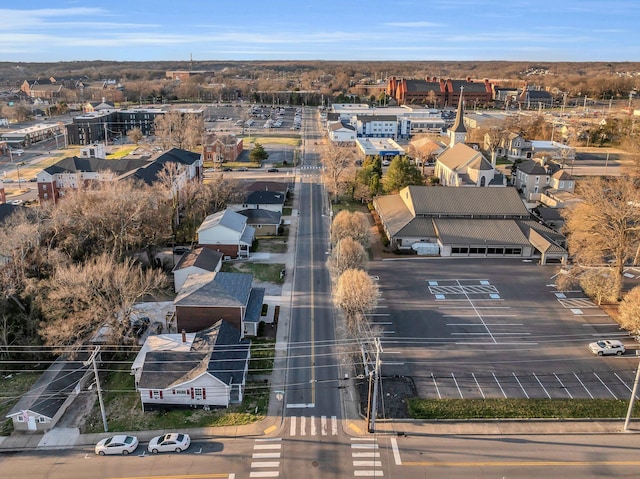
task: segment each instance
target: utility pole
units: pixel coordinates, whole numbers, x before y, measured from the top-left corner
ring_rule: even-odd
[[[380,361],[380,354],[381,348],[379,338],[374,338],[374,344],[376,351],[375,366],[369,375],[369,385],[367,425],[369,433],[375,433],[375,422],[377,414],[378,391],[379,383]]]
[[[99,345],[91,354],[90,358],[82,363],[86,366],[92,364],[94,372],[95,379],[97,390],[100,408],[103,422],[104,432],[108,432],[108,428],[105,410],[102,395],[98,372],[96,361],[96,356],[99,354],[100,348]]]

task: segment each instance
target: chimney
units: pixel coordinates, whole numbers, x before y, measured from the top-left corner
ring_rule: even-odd
[[[186,333],[185,329],[182,329],[181,333],[182,339],[182,343],[186,343]]]

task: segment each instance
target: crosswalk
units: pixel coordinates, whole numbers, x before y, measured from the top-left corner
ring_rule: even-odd
[[[282,449],[282,438],[269,438],[267,439],[256,439],[253,450],[252,456],[251,469],[249,478],[268,478],[279,477],[280,462]]]
[[[289,435],[293,437],[296,436],[327,436],[329,435],[334,436],[338,435],[338,423],[336,415],[331,417],[323,416],[318,417],[312,416],[308,417],[302,416],[291,416],[289,419]]]
[[[366,438],[359,437],[355,438],[351,438],[351,449],[352,461],[354,468],[354,477],[383,477],[384,475],[376,438]]]

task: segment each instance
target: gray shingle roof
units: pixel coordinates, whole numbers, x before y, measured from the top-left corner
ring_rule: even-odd
[[[215,213],[206,217],[202,224],[199,226],[198,232],[220,225],[230,229],[239,233],[241,233],[245,228],[247,220],[246,217],[236,212],[226,208],[225,210]]]
[[[256,225],[260,224],[265,225],[279,225],[281,221],[281,213],[264,209],[247,209],[239,211],[239,213],[247,217],[248,224],[252,225]]]
[[[246,365],[249,355],[250,341],[241,339],[240,331],[226,321],[221,320],[209,328],[197,333],[192,346],[192,350],[188,352],[170,351],[150,351],[146,355],[138,387],[152,389],[166,389],[178,386],[207,372],[226,384],[238,384],[242,382]]]
[[[54,362],[36,381],[30,389],[7,414],[7,417],[15,415],[27,410],[52,419],[87,372],[87,368],[82,361],[88,358],[88,354],[81,352],[76,360],[71,361],[67,358],[59,357]]]
[[[198,248],[182,255],[174,270],[175,271],[193,266],[208,271],[213,272],[222,259],[223,255],[221,252],[215,251],[208,248]]]
[[[286,198],[284,193],[273,191],[253,191],[248,194],[245,200],[246,203],[251,204],[265,204],[284,205]]]
[[[261,320],[262,306],[264,301],[265,289],[263,288],[252,288],[244,319],[245,322],[257,323]]]
[[[134,171],[149,165],[149,161],[136,159],[115,159],[111,160],[96,158],[82,158],[74,156],[65,158],[43,170],[52,175],[60,173],[72,173],[89,172],[110,171],[118,175]]]
[[[211,273],[191,274],[187,277],[183,286],[173,302],[177,306],[189,306],[204,307],[208,306],[229,307],[246,307],[250,296],[253,275],[248,273],[212,272]]]

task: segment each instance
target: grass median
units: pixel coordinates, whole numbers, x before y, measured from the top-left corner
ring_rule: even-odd
[[[414,398],[408,400],[409,416],[414,419],[431,420],[508,419],[603,419],[622,418],[626,416],[628,405],[628,400],[599,399],[449,399],[429,400]],[[636,418],[640,413],[640,406],[635,402],[633,414]]]

